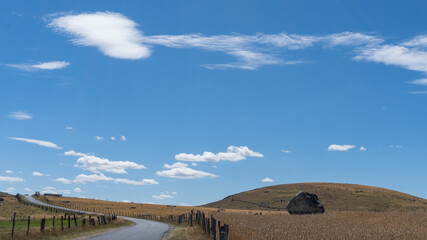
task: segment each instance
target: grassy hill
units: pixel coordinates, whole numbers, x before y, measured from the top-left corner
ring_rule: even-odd
[[[326,211],[383,211],[416,210],[427,210],[427,200],[403,193],[387,189],[370,186],[352,184],[330,183],[299,183],[295,184],[287,184],[271,186],[252,190],[232,195],[227,197],[222,200],[204,205],[204,207],[209,207],[229,209],[262,210],[285,210],[286,205],[293,196],[300,191],[304,191],[317,194],[319,198],[324,205]]]

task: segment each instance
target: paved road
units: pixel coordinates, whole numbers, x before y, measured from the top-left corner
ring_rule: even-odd
[[[135,224],[129,227],[120,228],[116,230],[97,236],[89,238],[95,240],[160,240],[165,232],[168,231],[170,226],[167,224],[148,220],[132,218],[120,216],[122,218],[134,222]],[[27,201],[40,205],[51,207],[64,210],[69,210],[76,211],[76,210],[52,205],[44,203],[36,199],[31,196],[24,196]],[[90,214],[97,214],[97,213],[82,211],[78,211],[78,212]]]

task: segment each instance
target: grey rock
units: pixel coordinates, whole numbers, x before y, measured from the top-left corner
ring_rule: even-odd
[[[321,202],[316,194],[313,194],[301,191],[295,195],[290,201],[286,207],[286,208],[290,214],[307,214],[324,213],[325,211],[323,204]]]

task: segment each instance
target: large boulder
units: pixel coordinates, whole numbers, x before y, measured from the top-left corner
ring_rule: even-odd
[[[286,207],[286,208],[290,214],[308,214],[323,213],[325,212],[323,204],[320,201],[316,194],[313,194],[301,191],[295,195],[290,201]]]

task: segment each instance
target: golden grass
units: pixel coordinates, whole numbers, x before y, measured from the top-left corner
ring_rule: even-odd
[[[19,203],[17,199],[13,196],[8,194],[0,193],[0,197],[4,199],[4,201],[0,202],[0,221],[4,221],[11,220],[15,211],[17,213],[16,218],[18,220],[22,220],[27,219],[28,216],[31,216],[32,219],[40,219],[44,217],[48,218],[53,217],[55,213],[50,212],[31,206],[27,206]]]
[[[387,189],[370,186],[352,184],[330,183],[298,183],[296,184],[287,184],[271,186],[252,190],[232,195],[225,198],[219,201],[205,205],[205,207],[227,208],[238,209],[284,210],[288,202],[294,195],[300,191],[304,191],[317,194],[319,198],[324,205],[326,211],[386,211],[417,210],[427,210],[427,200],[403,193]]]

